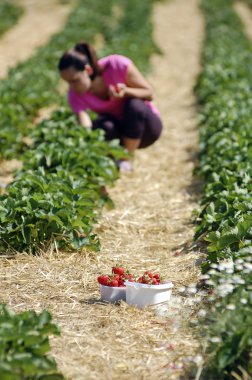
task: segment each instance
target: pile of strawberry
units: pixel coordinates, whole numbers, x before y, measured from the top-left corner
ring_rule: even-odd
[[[108,275],[104,275],[98,276],[97,280],[98,280],[99,284],[106,286],[115,287],[126,287],[125,282],[125,281],[142,283],[144,284],[155,285],[159,285],[161,280],[159,272],[154,274],[153,273],[149,271],[145,271],[143,275],[139,277],[140,276],[135,276],[132,274],[127,270],[126,270],[122,267],[112,267],[112,274]]]

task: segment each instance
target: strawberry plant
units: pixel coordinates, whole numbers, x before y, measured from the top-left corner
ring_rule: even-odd
[[[104,134],[102,130],[89,131],[76,123],[74,115],[63,108],[56,111],[49,120],[45,120],[39,124],[32,134],[33,144],[23,157],[24,163],[22,172],[30,169],[34,170],[41,166],[45,169],[47,173],[56,173],[63,170],[75,177],[79,177],[86,178],[88,181],[100,186],[111,185],[118,177],[118,172],[114,160],[119,159],[127,155],[126,151],[119,146],[118,141],[106,142],[104,139]]]
[[[0,195],[0,218],[1,222],[0,235],[0,251],[3,252],[7,249],[21,251],[27,251],[34,252],[37,248],[42,247],[46,248],[54,240],[58,242],[59,246],[79,249],[85,246],[98,250],[98,244],[97,237],[92,234],[92,226],[96,219],[95,207],[99,200],[97,192],[87,181],[81,179],[75,180],[62,172],[61,175],[51,174],[45,175],[45,171],[41,168],[37,171],[28,171],[23,174],[7,188],[8,194]]]
[[[60,335],[59,328],[51,322],[51,315],[45,310],[39,314],[32,311],[25,311],[17,314],[13,311],[0,303],[0,339],[1,343],[0,348],[0,376],[1,380],[38,380],[47,379],[62,380],[65,378],[58,372],[56,362],[48,353],[50,348],[48,335]]]
[[[113,205],[109,195],[101,192],[105,186],[112,185],[118,177],[118,172],[114,160],[126,154],[117,141],[109,142],[104,141],[103,132],[99,130],[91,132],[76,124],[75,116],[63,109],[55,112],[50,119],[43,121],[33,133],[34,143],[24,156],[23,168],[16,175],[15,181],[7,187],[7,194],[0,196],[0,253],[7,249],[11,250],[35,252],[39,248],[46,249],[53,241],[57,242],[58,246],[67,249],[81,249],[85,247],[96,250],[100,248],[97,236],[91,233],[99,215],[99,211],[104,204]]]
[[[23,13],[23,8],[15,3],[11,0],[2,0],[0,4],[0,15],[1,19],[0,30],[0,36],[13,26],[18,20]]]

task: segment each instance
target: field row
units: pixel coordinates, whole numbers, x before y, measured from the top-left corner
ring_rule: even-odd
[[[23,13],[23,8],[12,1],[8,0],[2,0],[0,4],[0,14],[1,18],[0,31],[0,36],[7,32],[9,29],[15,25]]]
[[[200,114],[200,175],[204,178],[205,186],[202,202],[203,208],[198,218],[198,225],[196,231],[196,238],[203,237],[208,244],[207,261],[203,264],[204,282],[213,289],[211,313],[207,312],[206,317],[202,320],[206,333],[209,337],[207,378],[230,378],[231,374],[236,373],[241,376],[244,371],[252,376],[252,363],[250,354],[252,346],[252,334],[251,330],[252,320],[252,207],[252,103],[251,99],[252,87],[252,51],[251,44],[244,35],[242,24],[233,8],[233,0],[202,0],[202,7],[206,20],[206,35],[203,54],[203,70],[198,82],[196,90],[201,107]]]

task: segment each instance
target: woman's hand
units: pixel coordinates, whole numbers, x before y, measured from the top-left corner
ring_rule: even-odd
[[[123,83],[118,83],[115,85],[110,85],[109,88],[109,96],[111,97],[120,98],[124,98],[126,94],[126,92],[127,86]]]
[[[126,83],[118,83],[115,85],[109,85],[109,96],[116,98],[138,98],[144,100],[149,100],[149,101],[153,100],[153,92],[151,87],[147,81],[139,71],[133,63],[131,63],[128,68],[126,79]]]
[[[90,117],[89,117],[88,113],[84,111],[80,111],[76,116],[77,116],[78,123],[86,128],[86,129],[91,130],[92,126],[92,122]]]

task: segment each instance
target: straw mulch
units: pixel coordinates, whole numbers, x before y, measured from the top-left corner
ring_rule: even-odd
[[[45,0],[41,1],[35,0],[16,0],[16,3],[21,5],[25,10],[24,14],[16,25],[3,35],[0,42],[0,77],[7,75],[8,69],[15,66],[17,62],[23,61],[29,58],[33,54],[35,49],[47,43],[51,36],[52,35],[62,28],[68,15],[72,8],[72,4],[63,4],[58,0]]]
[[[21,162],[15,159],[11,160],[4,160],[0,161],[0,194],[4,193],[5,191],[6,186],[11,182],[13,181],[13,173],[17,170],[21,168],[22,166]]]
[[[53,249],[46,254],[36,257],[18,254],[12,259],[2,259],[0,271],[1,281],[1,298],[16,310],[35,308],[38,312],[44,308],[49,309],[62,330],[62,337],[52,339],[53,353],[63,373],[70,379],[76,380],[91,379],[128,379],[132,377],[144,380],[155,378],[172,380],[181,378],[186,368],[196,361],[201,349],[188,322],[195,319],[197,308],[193,303],[197,295],[185,297],[179,293],[179,288],[196,282],[200,274],[200,268],[195,264],[202,254],[191,242],[194,230],[192,223],[192,212],[198,205],[199,184],[191,177],[197,150],[197,136],[195,100],[193,94],[193,87],[200,69],[200,48],[203,31],[203,21],[195,0],[175,0],[171,2],[157,3],[154,13],[155,37],[164,54],[153,58],[153,72],[149,79],[156,91],[156,103],[161,112],[165,126],[162,138],[150,148],[136,152],[133,173],[124,174],[110,193],[116,205],[115,210],[104,210],[103,215],[96,229],[102,244],[101,252],[97,254],[87,252],[68,254],[57,252]],[[107,304],[100,301],[98,285],[96,279],[99,274],[109,272],[113,264],[121,264],[138,274],[147,269],[160,272],[165,278],[172,280],[175,286],[170,304],[140,310],[123,303],[116,305]]]
[[[252,16],[251,7],[247,4],[240,1],[236,1],[234,4],[234,8],[241,20],[244,26],[245,32],[248,38],[252,41]]]

